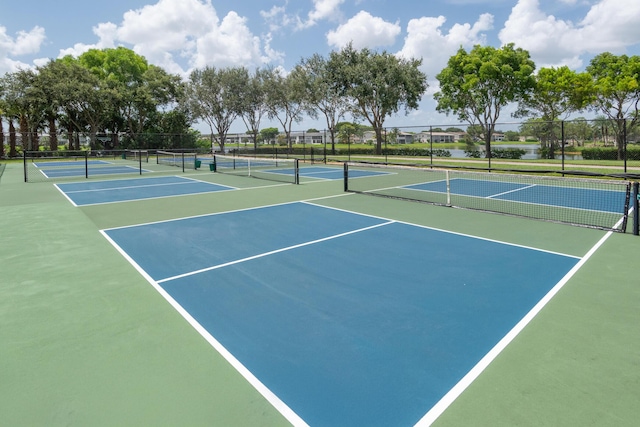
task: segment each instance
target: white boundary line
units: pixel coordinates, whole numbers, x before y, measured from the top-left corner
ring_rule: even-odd
[[[531,321],[542,309],[564,286],[586,262],[604,243],[614,232],[610,231],[598,241],[576,265],[521,319],[472,369],[447,393],[431,408],[415,426],[420,427],[430,426],[462,393],[513,340]]]
[[[374,218],[387,221],[408,225],[454,235],[501,244],[509,246],[522,248],[539,252],[547,253],[555,255],[577,259],[581,259],[581,257],[577,256],[553,251],[519,244],[502,241],[468,234],[422,225],[399,220],[395,220],[381,216],[366,214],[339,208],[317,204],[309,200],[300,202],[312,205],[340,211]]]
[[[108,236],[104,230],[99,231],[116,249],[160,294],[214,349],[221,355],[272,405],[290,422],[295,426],[308,426],[308,424],[281,400],[255,376],[198,322],[174,299],[155,281],[114,241]]]
[[[158,280],[157,282],[161,283],[202,273],[214,270],[236,264],[268,256],[274,254],[291,250],[298,248],[307,246],[325,241],[336,239],[345,236],[361,232],[395,223],[395,221],[389,221],[383,223],[330,236],[278,249],[244,258],[213,266],[170,277]]]
[[[487,367],[562,288],[614,232],[609,231],[581,258],[576,256],[465,234],[386,218],[313,203],[311,200],[319,200],[332,198],[336,196],[329,196],[319,198],[230,211],[148,223],[149,224],[161,223],[193,218],[217,215],[227,213],[254,210],[266,207],[302,203],[333,210],[384,220],[387,222],[367,227],[269,252],[192,272],[156,281],[147,274],[138,264],[107,235],[106,231],[128,227],[119,227],[99,231],[121,254],[206,340],[268,401],[290,422],[295,426],[306,426],[309,425],[260,381],[176,301],[161,287],[160,283],[188,276],[284,251],[391,224],[399,223],[451,234],[553,254],[561,256],[579,259],[578,263],[496,344],[478,363],[415,424],[416,427],[430,426]]]

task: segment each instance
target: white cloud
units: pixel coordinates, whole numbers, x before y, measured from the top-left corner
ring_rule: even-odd
[[[0,75],[9,72],[13,72],[19,69],[26,69],[31,67],[30,65],[10,57],[27,55],[39,52],[40,49],[46,38],[45,31],[42,27],[37,26],[29,31],[19,31],[15,38],[7,34],[7,30],[5,26],[0,26]]]
[[[587,52],[594,53],[599,53],[606,50],[623,51],[626,47],[640,42],[640,2],[633,0],[622,1],[618,0],[602,0],[591,8],[584,19],[579,24],[579,29],[575,32],[579,35],[574,41],[584,43]],[[568,39],[568,44],[573,42],[572,33]]]
[[[314,9],[308,13],[308,18],[306,22],[299,21],[299,29],[306,28],[316,25],[319,21],[326,20],[331,20],[335,21],[340,19],[341,13],[339,9],[340,5],[344,3],[345,0],[313,0],[314,5]]]
[[[269,10],[267,11],[262,10],[259,12],[261,16],[269,25],[270,32],[276,32],[281,28],[290,24],[291,18],[286,14],[286,10],[284,7],[274,6]]]
[[[584,65],[581,56],[585,54],[596,54],[606,51],[623,52],[625,48],[640,42],[640,2],[632,0],[622,2],[617,0],[603,0],[593,5],[585,17],[577,25],[568,20],[559,19],[552,15],[548,15],[541,10],[538,0],[519,0],[499,34],[502,43],[514,42],[518,47],[528,50],[538,67],[567,65],[577,69]]]
[[[430,91],[437,91],[435,76],[445,67],[450,56],[454,55],[461,46],[468,49],[477,44],[486,44],[486,31],[493,29],[493,16],[489,14],[482,14],[475,23],[455,24],[447,32],[443,32],[442,28],[446,21],[445,16],[433,17],[425,17],[410,20],[407,27],[407,35],[403,46],[397,55],[406,58],[423,58],[422,70],[426,73],[430,83]]]
[[[94,44],[85,44],[79,43],[70,48],[60,51],[60,56],[69,55],[77,56],[92,48],[111,48],[120,45],[130,46],[135,52],[143,56],[150,62],[163,68],[169,72],[186,76],[194,68],[201,68],[208,65],[219,67],[234,66],[256,66],[271,61],[281,61],[283,54],[270,47],[270,35],[265,36],[264,41],[252,34],[245,18],[232,11],[221,20],[209,0],[160,0],[156,4],[144,6],[140,9],[125,12],[121,24],[101,23],[92,30],[99,40]],[[273,9],[273,15],[277,14],[279,10]]]
[[[117,32],[118,26],[112,23],[102,23],[93,28],[93,32],[98,38],[98,42],[94,44],[75,43],[72,47],[60,50],[59,57],[70,55],[76,57],[91,49],[95,49],[114,48],[116,45]]]
[[[373,16],[365,11],[361,11],[336,29],[331,31],[327,35],[328,45],[341,48],[352,42],[353,48],[360,49],[365,47],[370,48],[393,45],[401,30],[399,23],[392,23],[385,21],[381,18]]]

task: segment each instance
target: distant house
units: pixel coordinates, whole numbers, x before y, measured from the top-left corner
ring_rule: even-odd
[[[414,142],[416,134],[405,132],[398,132],[396,139],[396,143],[401,144],[410,144]]]

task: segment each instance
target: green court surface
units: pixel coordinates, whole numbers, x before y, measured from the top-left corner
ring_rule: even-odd
[[[103,229],[303,200],[332,207],[584,258],[597,243],[603,242],[542,310],[529,323],[433,423],[437,426],[636,426],[640,417],[640,272],[640,237],[514,217],[345,193],[341,181],[316,181],[293,185],[193,170],[178,175],[238,188],[234,191],[75,207],[49,182],[23,183],[22,163],[8,163],[0,179],[0,412],[0,426],[289,426],[285,417],[216,351],[98,231]],[[216,229],[201,237],[216,245]]]

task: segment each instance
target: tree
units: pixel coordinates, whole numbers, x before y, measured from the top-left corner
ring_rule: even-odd
[[[96,75],[92,74],[87,68],[83,67],[77,59],[68,56],[63,58],[51,61],[39,69],[39,74],[42,81],[48,88],[58,110],[58,117],[69,136],[70,149],[73,149],[74,141],[73,134],[89,127],[94,135],[106,120],[106,111],[112,110],[109,92]],[[79,138],[75,141],[79,146]]]
[[[565,66],[558,68],[541,68],[535,77],[535,82],[533,90],[529,97],[522,98],[517,115],[522,116],[533,116],[540,117],[548,126],[548,136],[541,141],[548,144],[542,147],[548,158],[554,158],[559,133],[553,129],[559,125],[557,121],[566,119],[570,113],[582,110],[593,101],[592,94],[591,77],[586,73],[577,73]]]
[[[331,142],[332,152],[335,153],[335,139],[337,130],[336,126],[340,119],[342,119],[350,109],[352,101],[349,97],[342,96],[333,82],[328,61],[323,57],[315,53],[312,57],[302,60],[299,66],[301,71],[306,79],[304,89],[306,98],[310,104],[324,115]]]
[[[304,72],[297,65],[288,76],[283,76],[279,69],[270,69],[265,76],[265,88],[267,112],[269,118],[278,120],[284,130],[288,148],[292,148],[291,133],[293,122],[299,123],[303,119],[304,113],[308,113],[313,114],[305,97],[305,93],[304,89],[305,83]]]
[[[275,141],[279,133],[279,132],[278,128],[272,127],[268,127],[270,128],[265,128],[260,131],[260,133],[262,141],[269,143],[271,141]]]
[[[593,103],[593,108],[607,117],[613,123],[613,130],[618,150],[618,158],[622,159],[624,154],[625,140],[626,133],[637,124],[640,119],[640,56],[614,55],[608,52],[598,55],[592,59],[586,69],[592,78],[595,95]]]
[[[254,143],[254,150],[257,150],[258,135],[260,134],[260,124],[263,117],[267,112],[265,82],[267,70],[261,69],[256,69],[252,75],[247,69],[243,68],[240,70],[242,82],[239,93],[240,115],[247,129],[247,133],[251,135]]]
[[[502,109],[510,103],[526,98],[534,86],[533,73],[535,66],[528,52],[511,44],[498,48],[477,45],[468,53],[461,47],[456,54],[449,59],[447,65],[436,77],[440,84],[440,91],[434,95],[437,102],[437,111],[457,115],[459,119],[472,125],[477,124],[482,127],[486,154],[491,165],[491,140]]]
[[[231,126],[241,111],[241,95],[243,85],[246,81],[244,71],[239,68],[230,68],[218,69],[208,66],[203,69],[194,70],[189,77],[186,96],[189,107],[195,116],[202,119],[210,126],[212,143],[216,142],[224,153],[227,134]]]
[[[419,68],[422,63],[422,59],[402,59],[386,52],[378,53],[365,48],[357,52],[350,44],[339,52],[331,52],[328,65],[330,74],[337,91],[340,95],[349,97],[356,102],[351,112],[357,117],[361,117],[367,120],[372,126],[376,136],[376,153],[381,155],[382,149],[384,122],[386,118],[396,113],[402,108],[406,112],[418,108],[418,103],[428,87],[427,77]]]
[[[577,143],[578,147],[584,145],[585,141],[593,139],[594,131],[592,127],[584,117],[580,117],[573,120],[565,122],[565,139],[569,140],[572,144]]]

